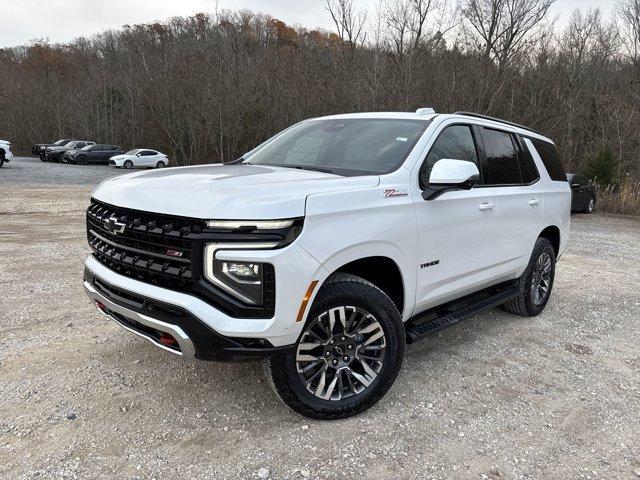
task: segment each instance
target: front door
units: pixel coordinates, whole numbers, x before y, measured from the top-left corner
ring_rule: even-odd
[[[463,124],[448,124],[441,128],[420,169],[420,182],[422,189],[426,186],[432,166],[437,161],[444,158],[471,161],[477,164],[481,173],[479,184],[469,190],[460,190],[445,192],[435,199],[426,201],[417,193],[414,198],[418,230],[418,269],[417,274],[416,313],[483,288],[493,277],[495,269],[501,258],[500,252],[495,248],[497,234],[495,227],[497,220],[496,198],[494,189],[483,185],[483,175],[477,147],[479,140],[475,131],[471,126]]]

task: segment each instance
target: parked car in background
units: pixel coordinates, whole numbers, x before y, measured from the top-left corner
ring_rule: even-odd
[[[112,156],[124,153],[118,146],[103,144],[96,144],[94,145],[88,145],[80,149],[75,149],[65,152],[62,157],[62,162],[83,165],[94,163],[108,164],[109,160]]]
[[[13,155],[10,148],[12,144],[8,141],[4,140],[0,140],[0,167],[2,167],[4,163],[10,161],[13,157]]]
[[[109,164],[118,168],[125,168],[130,169],[135,167],[154,168],[163,168],[168,166],[169,161],[167,155],[164,154],[155,150],[147,149],[133,149],[123,154],[110,157]]]
[[[45,151],[47,147],[62,146],[74,140],[72,139],[61,139],[51,144],[37,144],[33,145],[32,150],[31,150],[33,154],[38,156],[42,161],[46,161]]]
[[[64,145],[47,147],[45,150],[46,161],[53,162],[60,162],[62,155],[66,152],[70,150],[78,150],[88,145],[95,145],[95,142],[87,141],[81,141],[73,140]]]
[[[596,200],[596,188],[583,177],[579,175],[571,173],[567,173],[567,179],[571,188],[572,196],[571,210],[586,213],[591,213],[595,210]]]

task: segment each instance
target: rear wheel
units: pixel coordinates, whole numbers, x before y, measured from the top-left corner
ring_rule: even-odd
[[[308,320],[294,349],[289,353],[266,360],[266,373],[276,393],[285,404],[299,414],[316,419],[336,419],[349,417],[365,411],[379,401],[395,381],[402,362],[405,346],[405,332],[399,312],[388,296],[373,284],[354,275],[338,274],[329,279],[319,293],[310,311]]]
[[[158,161],[156,165],[156,168],[164,168],[166,166],[164,162],[162,161]]]
[[[529,317],[538,315],[543,311],[549,299],[553,285],[555,273],[555,251],[549,240],[545,238],[537,238],[529,264],[527,268],[520,279],[521,295],[504,304],[503,307],[506,311],[519,315]]]
[[[582,212],[590,214],[591,213],[595,210],[595,198],[593,197],[591,197],[587,203],[587,204]]]
[[[133,162],[130,160],[126,160],[123,165],[123,166],[125,169],[129,169],[133,168]]]

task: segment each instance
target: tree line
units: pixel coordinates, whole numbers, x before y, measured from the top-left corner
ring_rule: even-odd
[[[27,153],[33,143],[70,137],[130,147],[158,148],[182,165],[230,161],[288,125],[305,118],[343,112],[393,110],[408,111],[430,105],[440,112],[468,110],[504,118],[541,130],[555,141],[569,171],[589,170],[603,155],[610,160],[613,182],[623,178],[640,179],[640,0],[619,0],[611,18],[606,18],[597,10],[575,10],[565,27],[559,28],[550,14],[551,0],[380,0],[375,10],[363,10],[351,0],[328,0],[325,7],[335,24],[334,32],[293,27],[269,16],[245,11],[204,13],[151,24],[135,25],[58,45],[41,39],[24,46],[0,49],[0,135],[12,141],[17,152]]]

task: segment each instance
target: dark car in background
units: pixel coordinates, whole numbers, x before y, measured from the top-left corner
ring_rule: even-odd
[[[83,165],[94,163],[108,164],[110,157],[124,153],[118,146],[105,144],[96,144],[94,145],[88,145],[80,149],[76,149],[70,150],[64,153],[62,158],[62,162]]]
[[[32,150],[32,154],[39,156],[42,161],[46,160],[45,153],[46,147],[62,146],[74,140],[72,139],[61,139],[51,144],[37,144],[33,145]]]
[[[60,162],[62,155],[66,152],[70,150],[78,150],[88,145],[95,145],[95,142],[89,141],[79,141],[75,140],[67,143],[67,144],[60,146],[51,146],[46,148],[45,151],[46,161],[53,162]]]
[[[583,177],[577,174],[567,173],[567,180],[571,186],[572,196],[571,210],[586,213],[591,213],[595,210],[596,200],[596,188]]]

